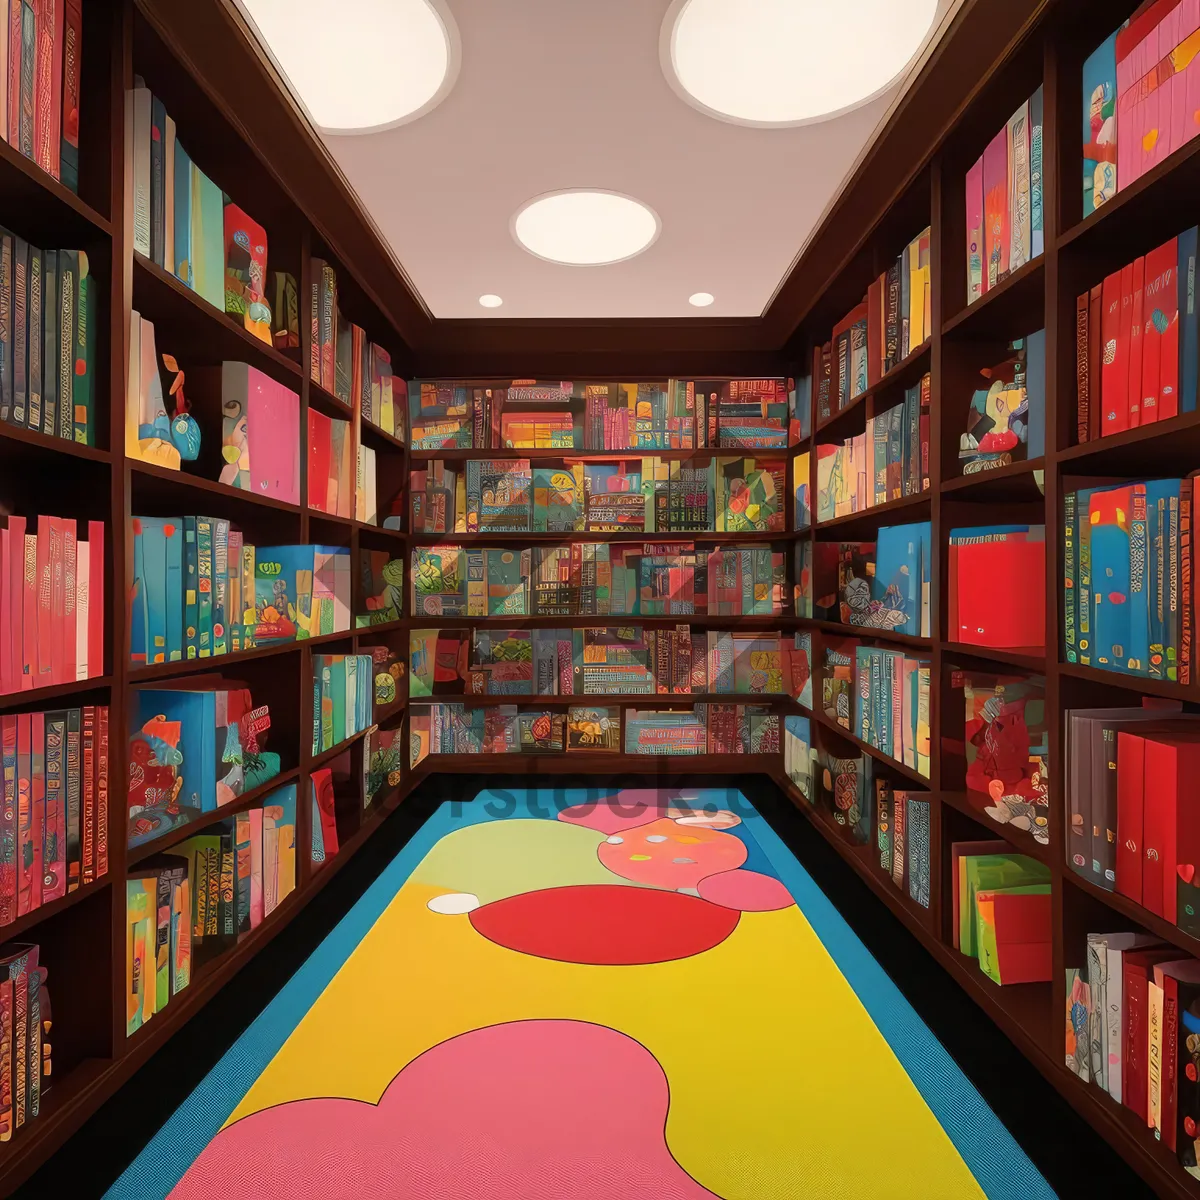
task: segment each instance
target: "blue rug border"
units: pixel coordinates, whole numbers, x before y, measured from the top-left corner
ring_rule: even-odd
[[[431,848],[448,832],[488,820],[528,819],[533,805],[548,804],[547,819],[564,794],[560,788],[502,789],[506,808],[514,795],[529,798],[501,815],[486,811],[486,804],[498,794],[485,788],[468,804],[442,803],[164,1124],[108,1191],[105,1200],[144,1200],[166,1196],[220,1129]],[[708,798],[723,795],[720,807],[736,807],[754,838],[987,1196],[1021,1195],[1029,1200],[1054,1199],[1055,1193],[1009,1132],[816,883],[758,811],[737,788],[694,789]],[[591,802],[611,792],[583,786],[568,794],[584,793]]]

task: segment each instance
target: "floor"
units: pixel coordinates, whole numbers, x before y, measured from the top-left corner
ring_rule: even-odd
[[[253,964],[24,1189],[30,1196],[58,1186],[67,1160],[95,1164],[98,1187],[76,1195],[207,1197],[213,1194],[478,1200],[669,1200],[837,1197],[1048,1197],[1091,1174],[1126,1197],[1148,1194],[922,952],[856,880],[846,889],[846,870],[773,790],[734,789],[433,791],[416,798],[383,832],[405,844],[385,863],[364,850],[357,897],[333,886],[271,948],[276,970],[294,960],[299,970],[264,978],[267,962]],[[174,1113],[154,1134],[155,1115]]]

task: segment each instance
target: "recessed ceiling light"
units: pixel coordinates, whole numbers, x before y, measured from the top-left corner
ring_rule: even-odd
[[[503,300],[499,295],[488,293],[480,296],[478,301],[480,305],[486,308],[498,308],[503,304]]]
[[[706,292],[698,292],[693,294],[689,298],[689,303],[696,307],[707,307],[714,303],[714,296]]]
[[[642,253],[656,240],[660,229],[659,217],[648,206],[630,197],[607,191],[577,189],[548,194],[531,200],[516,213],[511,224],[515,238],[531,254],[552,262],[575,265],[599,265],[619,262]]]
[[[690,103],[715,117],[747,125],[798,125],[839,115],[875,98],[899,76],[921,46],[934,21],[938,0],[726,0],[674,0],[664,19],[659,53],[668,82]]]
[[[238,0],[262,42],[288,80],[296,96],[322,131],[334,134],[374,132],[412,120],[430,110],[450,91],[458,71],[458,30],[443,0],[360,0],[340,5],[333,20],[327,0]]]

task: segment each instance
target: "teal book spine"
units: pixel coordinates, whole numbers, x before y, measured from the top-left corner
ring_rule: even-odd
[[[1063,509],[1063,577],[1062,582],[1063,604],[1063,642],[1067,663],[1079,662],[1077,641],[1079,581],[1078,574],[1078,541],[1077,492],[1069,491],[1064,494]]]
[[[1044,251],[1043,182],[1043,129],[1044,125],[1043,108],[1043,86],[1039,85],[1030,100],[1030,144],[1029,148],[1031,254],[1032,258],[1041,255]]]
[[[167,662],[167,541],[166,528],[172,522],[159,518],[142,517],[142,533],[148,654],[147,662],[151,664]]]
[[[60,353],[58,323],[60,303],[59,251],[47,250],[44,255],[43,276],[43,327],[42,364],[43,368],[42,431],[47,436],[58,436],[58,386],[60,363]]]
[[[173,519],[163,528],[166,539],[166,583],[165,594],[166,616],[166,661],[171,662],[182,661],[184,656],[184,534],[181,520]]]
[[[141,518],[134,518],[132,522],[133,538],[134,577],[131,600],[130,627],[130,661],[135,664],[144,664],[150,661],[147,634],[145,566],[144,545]]]
[[[213,613],[212,609],[213,567],[213,522],[209,517],[198,516],[196,520],[197,536],[197,630],[198,658],[212,657],[212,631]]]
[[[184,651],[188,661],[196,659],[199,653],[198,628],[198,567],[197,526],[195,516],[184,516],[183,523]]]
[[[1137,484],[1133,490],[1133,509],[1129,535],[1129,578],[1128,631],[1124,638],[1126,648],[1125,667],[1130,674],[1148,675],[1150,601],[1152,584],[1151,571],[1152,548],[1149,541],[1148,512],[1150,502],[1145,484]]]
[[[1166,583],[1164,604],[1165,612],[1164,646],[1166,658],[1166,676],[1169,681],[1178,681],[1179,671],[1181,629],[1180,622],[1182,577],[1181,572],[1180,519],[1181,497],[1177,492],[1167,498],[1166,527],[1163,540],[1167,549]],[[1183,537],[1189,536],[1184,530]]]
[[[76,443],[93,446],[97,443],[94,419],[94,389],[96,369],[97,321],[97,282],[90,272],[88,256],[82,249],[78,254],[78,279],[77,283],[73,389],[74,407],[74,439]]]
[[[344,657],[340,657],[331,664],[329,676],[329,686],[332,698],[333,721],[331,745],[338,745],[347,738],[346,715],[346,663]]]
[[[197,168],[193,168],[199,180],[198,192],[200,204],[199,220],[200,232],[199,244],[193,243],[195,289],[213,306],[224,312],[224,205],[221,189]],[[194,223],[197,214],[193,213]]]
[[[174,183],[174,239],[172,272],[190,288],[195,287],[192,263],[192,218],[193,166],[189,156],[177,139],[175,144]]]
[[[212,609],[213,655],[222,655],[228,652],[228,555],[229,521],[225,519],[213,519],[213,561],[212,570],[213,602]]]
[[[321,752],[322,747],[321,738],[321,712],[323,656],[318,655],[313,658],[312,718],[312,753],[315,755]]]
[[[79,255],[77,251],[59,250],[59,283],[58,294],[59,310],[58,333],[58,436],[69,441],[75,441],[74,378],[74,350],[76,334],[76,311],[78,287]]]
[[[871,671],[870,648],[860,646],[855,649],[855,687],[856,725],[860,739],[869,743],[871,723],[871,689],[870,685]]]
[[[320,746],[322,751],[330,749],[335,741],[332,682],[333,657],[324,657],[320,674]]]

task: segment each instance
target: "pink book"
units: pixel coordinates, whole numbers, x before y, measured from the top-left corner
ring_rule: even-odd
[[[1139,257],[1132,263],[1132,301],[1130,309],[1129,374],[1128,386],[1129,428],[1137,428],[1141,422],[1140,418],[1143,370],[1143,326],[1145,315],[1143,311],[1143,299],[1146,261],[1144,257]]]
[[[981,156],[967,172],[965,184],[966,207],[967,299],[968,304],[977,300],[987,288],[986,273],[983,269],[984,259],[983,214],[983,160]]]
[[[267,495],[291,504],[299,504],[299,396],[254,368],[249,368],[248,393],[248,435],[250,442],[250,470],[252,487],[256,494]]]
[[[72,519],[63,519],[64,539],[64,563],[62,628],[63,632],[62,675],[58,682],[65,684],[75,682],[77,669],[76,606],[77,541],[76,521]]]
[[[24,543],[24,554],[22,568],[23,645],[22,654],[22,690],[32,690],[37,686],[38,660],[38,567],[37,563],[38,541],[36,534],[24,533],[25,523],[21,518],[22,535]],[[10,528],[14,522],[10,518]]]
[[[250,924],[252,930],[262,923],[264,913],[263,872],[263,813],[261,808],[249,810],[250,824],[250,845],[251,867],[250,896]]]
[[[32,855],[29,876],[31,910],[40,907],[43,902],[43,880],[44,876],[43,855],[46,817],[45,788],[45,714],[41,712],[31,713],[31,784],[29,800]]]
[[[983,158],[983,181],[985,236],[985,253],[983,272],[989,288],[1004,279],[1009,271],[1009,232],[1010,228],[1007,147],[1007,126],[993,138],[986,149]]]
[[[0,530],[0,695],[18,690],[14,685],[12,644],[14,635],[18,633],[19,627],[12,602],[10,568],[10,535],[7,529]]]
[[[89,580],[88,585],[88,615],[87,658],[89,677],[101,676],[104,672],[104,630],[106,598],[104,572],[104,523],[99,521],[88,521]]]

